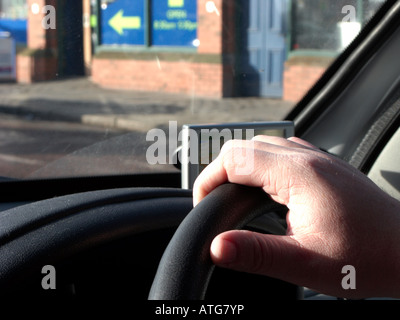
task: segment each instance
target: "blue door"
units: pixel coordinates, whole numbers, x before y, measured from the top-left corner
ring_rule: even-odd
[[[239,11],[241,19],[240,28],[242,30],[239,43],[240,49],[240,59],[238,67],[239,75],[239,91],[242,96],[258,96],[280,98],[283,92],[283,67],[285,56],[285,46],[284,21],[286,14],[285,0],[241,0]]]

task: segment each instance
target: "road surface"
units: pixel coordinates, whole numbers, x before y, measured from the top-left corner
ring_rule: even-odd
[[[0,177],[23,179],[30,178],[41,178],[107,174],[120,174],[142,172],[167,171],[176,170],[172,165],[161,166],[153,166],[147,163],[145,155],[150,142],[146,142],[146,134],[138,132],[129,132],[121,130],[96,127],[77,123],[35,120],[7,115],[0,114]]]

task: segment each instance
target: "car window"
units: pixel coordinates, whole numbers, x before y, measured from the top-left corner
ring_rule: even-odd
[[[347,47],[382,4],[383,0],[301,0],[295,1],[267,0],[211,1],[165,0],[102,0],[62,1],[0,0],[0,176],[2,180],[176,171],[175,146],[179,144],[182,125],[250,121],[275,121],[283,119],[338,55]],[[149,161],[149,152],[157,155],[158,162]]]

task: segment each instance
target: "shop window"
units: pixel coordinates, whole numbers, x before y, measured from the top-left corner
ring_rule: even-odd
[[[182,0],[159,0],[155,1],[145,0],[101,0],[99,5],[100,15],[99,44],[111,46],[125,45],[130,46],[148,46],[196,47],[197,29],[197,5],[196,1]]]
[[[0,0],[0,19],[14,19],[12,20],[21,19],[27,19],[27,7],[26,0]]]
[[[319,0],[299,0],[293,1],[292,14],[291,51],[306,50],[314,50],[335,52],[339,52],[351,42],[365,23],[376,10],[385,0],[337,0],[333,1]]]

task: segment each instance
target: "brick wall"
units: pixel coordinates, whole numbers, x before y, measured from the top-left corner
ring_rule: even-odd
[[[24,50],[18,53],[16,61],[17,73],[17,81],[27,83],[35,81],[42,81],[56,78],[58,68],[57,51],[57,29],[46,29],[42,27],[42,21],[46,14],[42,12],[42,8],[46,5],[53,5],[56,9],[56,0],[27,0],[28,10],[27,43],[27,49]],[[32,12],[31,8],[33,4],[38,5],[39,13]]]
[[[16,67],[17,65],[16,72],[16,77],[18,82],[25,83],[29,83],[32,81],[31,76],[31,61],[29,57],[21,55],[17,55],[16,62]]]
[[[218,0],[214,1],[216,9],[216,12],[207,12],[206,7],[207,0],[198,0],[197,3],[198,19],[198,23],[197,34],[200,41],[200,45],[198,48],[198,53],[208,53],[221,54],[222,52],[222,0]]]
[[[332,61],[332,58],[318,57],[294,57],[287,60],[285,63],[283,79],[284,79],[283,86],[283,100],[293,102],[299,101],[315,83],[325,71]]]
[[[43,55],[40,50],[40,54],[34,53],[33,54],[27,53],[18,54],[16,60],[17,70],[17,81],[21,83],[29,83],[39,81],[44,81],[52,79],[56,77],[58,70],[58,61],[56,57],[51,55]]]
[[[104,87],[133,90],[176,92],[216,98],[235,96],[235,46],[237,37],[235,33],[235,1],[229,0],[214,0],[215,8],[212,13],[207,10],[207,0],[197,0],[198,22],[197,34],[200,44],[196,52],[190,54],[145,52],[145,54],[138,54],[122,52],[118,53],[101,53],[94,56],[91,66],[87,66],[87,71],[91,68],[93,81]],[[40,9],[47,4],[56,7],[57,0],[27,0],[28,8],[28,48],[17,55],[17,80],[21,82],[29,82],[53,79],[57,76],[58,64],[57,30],[40,28],[45,14],[41,11],[35,15],[31,9],[32,4],[37,4]],[[285,64],[283,77],[284,81],[283,99],[287,101],[298,101],[310,88],[325,70],[332,60],[331,58],[299,57],[291,57]]]
[[[119,89],[168,92],[175,93],[194,94],[203,96],[216,97],[221,96],[222,88],[222,81],[223,73],[221,64],[209,63],[195,63],[188,61],[165,61],[160,59],[148,60],[122,59],[102,58],[97,58],[93,60],[92,71],[92,80],[96,83],[105,87]]]

